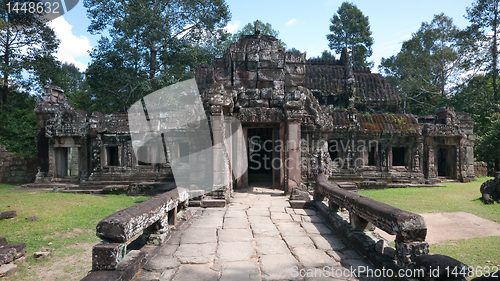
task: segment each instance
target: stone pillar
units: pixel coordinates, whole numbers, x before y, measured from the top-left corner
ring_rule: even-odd
[[[244,173],[239,180],[237,184],[238,186],[238,188],[248,188],[248,168]],[[243,135],[245,142],[247,152],[248,154],[248,128],[244,127],[243,128]]]
[[[287,190],[287,185],[285,179],[287,176],[286,158],[287,156],[286,149],[284,145],[284,141],[286,140],[286,124],[283,122],[281,122],[279,128],[279,137],[283,142],[281,147],[280,158],[280,166],[279,185],[280,189],[286,192]]]
[[[233,144],[233,155],[238,155],[239,152],[247,150],[248,146],[245,135],[246,128],[243,128],[242,133],[237,134]],[[237,171],[242,170],[240,169],[249,163],[243,163],[244,159],[240,159],[240,157],[234,157],[236,158],[232,158],[233,162],[232,165],[236,165],[236,169]],[[244,174],[237,178],[236,177],[235,188],[236,189],[240,189],[244,187],[243,184],[243,180]],[[248,169],[245,173],[247,178],[246,177],[248,186]],[[233,128],[236,129],[238,128]]]
[[[411,268],[416,257],[422,255],[427,255],[429,252],[429,245],[426,241],[410,242],[406,242],[395,240],[396,256],[396,263],[404,268]]]
[[[373,231],[375,228],[375,226],[371,223],[362,218],[350,211],[349,214],[350,223],[352,228],[356,231]]]
[[[212,128],[214,145],[213,148],[213,190],[222,189],[226,188],[226,175],[225,151],[224,142],[225,138],[224,133],[225,126],[224,122],[223,117],[220,113],[213,109],[214,106],[212,106]]]
[[[301,160],[300,141],[301,137],[300,136],[301,132],[300,121],[295,119],[287,121],[287,145],[288,157],[286,160],[285,164],[288,169],[288,180],[287,184],[288,188],[286,192],[290,193],[293,187],[299,186],[301,182],[301,170],[300,166]]]
[[[226,150],[228,162],[228,170],[226,174],[226,177],[227,183],[229,187],[230,196],[232,196],[233,186],[233,172],[232,165],[236,165],[236,164],[233,158],[233,136],[231,119],[230,117],[226,117],[224,118],[225,128],[225,135],[224,142]]]
[[[428,149],[428,179],[433,181],[434,182],[437,175],[435,169],[436,169],[435,164],[435,154],[436,148],[433,146],[429,146]]]

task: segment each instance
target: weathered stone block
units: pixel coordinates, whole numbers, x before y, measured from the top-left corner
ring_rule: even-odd
[[[261,81],[269,81],[284,80],[285,77],[284,72],[282,69],[259,69],[258,72],[258,80]]]
[[[284,81],[273,81],[273,88],[274,90],[278,90],[282,92],[283,94],[284,92]]]
[[[308,192],[297,187],[294,187],[292,190],[290,197],[290,200],[302,200],[306,201],[310,200],[310,197]]]
[[[6,211],[8,212],[4,212],[0,213],[0,220],[3,219],[8,219],[12,218],[17,217],[16,211]]]
[[[284,64],[282,60],[272,60],[268,61],[259,61],[258,64],[258,68],[261,69],[266,69],[264,68],[273,69],[277,69],[275,68],[282,69],[284,66]]]
[[[17,265],[13,263],[8,263],[10,264],[4,264],[0,266],[0,278],[7,277],[5,276],[10,276],[16,274],[17,270]]]
[[[251,52],[253,53],[247,53],[247,61],[252,62],[258,62],[259,60],[259,53],[255,52]]]
[[[201,207],[206,208],[210,208],[225,207],[226,201],[222,199],[205,199],[201,201]]]
[[[313,200],[305,201],[307,200],[290,200],[289,203],[292,209],[304,209],[311,208],[315,205],[315,201]]]
[[[284,101],[283,100],[279,101],[281,100],[271,100],[269,101],[270,107],[276,107],[280,108],[283,107],[284,103]]]
[[[264,100],[260,99],[261,100],[250,100],[249,103],[250,101],[250,106],[253,107],[269,107],[269,102],[268,100]]]
[[[403,266],[408,265],[415,261],[415,259],[417,256],[429,254],[429,244],[426,242],[407,242],[407,243],[395,240],[397,264]]]
[[[166,216],[167,212],[175,208],[179,204],[180,197],[187,197],[187,190],[180,188],[175,189],[151,198],[143,202],[115,213],[100,221],[96,228],[96,235],[102,239],[107,241],[121,243],[126,242],[146,228],[159,221]],[[167,227],[162,225],[160,228]]]
[[[240,99],[238,102],[240,107],[248,107],[250,105],[249,100],[244,100]]]
[[[246,64],[246,70],[249,71],[257,71],[258,67],[258,62],[247,61]]]
[[[51,253],[46,251],[42,251],[40,252],[35,252],[33,253],[33,257],[36,259],[41,259],[45,257],[48,257],[50,254]]]
[[[285,71],[285,74],[299,74],[304,75],[305,73],[305,66],[306,65],[302,64],[286,63],[284,67]]]
[[[264,99],[270,99],[272,98],[272,94],[273,90],[270,88],[263,88],[261,91],[261,98]]]
[[[3,248],[11,248],[16,249],[16,254],[15,259],[17,259],[25,255],[25,254],[27,250],[26,244],[21,242],[17,242],[19,243],[13,243],[9,244]]]
[[[233,60],[236,61],[242,62],[246,60],[246,53],[244,52],[238,52],[234,53],[234,55]]]
[[[92,270],[112,270],[116,269],[121,260],[125,257],[126,253],[126,243],[113,243],[101,242],[93,247],[92,252]]]
[[[258,89],[248,89],[243,93],[241,94],[240,98],[244,100],[253,100],[260,99],[260,90]]]
[[[10,248],[2,247],[4,248],[0,248],[0,265],[12,262],[15,258],[17,254],[17,252],[15,248]]]
[[[6,238],[2,237],[0,237],[0,247],[6,246],[8,244]]]
[[[131,280],[144,265],[146,263],[148,255],[146,251],[140,251],[134,250],[129,252],[125,259],[121,263],[116,270],[102,270],[94,271],[82,279],[82,281],[116,281]]]
[[[247,39],[246,50],[249,53],[258,53],[260,49],[259,40],[257,39]]]
[[[266,61],[270,61],[271,59],[271,52],[269,51],[265,51],[261,50],[259,53],[260,60],[261,62]]]
[[[285,77],[285,87],[301,86],[303,83],[304,79],[304,75],[296,74],[286,74]]]
[[[282,89],[280,90],[273,90],[273,91],[271,95],[271,99],[276,100],[277,100],[281,101],[285,99],[285,93]]]
[[[467,276],[468,270],[468,266],[459,261],[448,256],[440,255],[422,255],[415,258],[415,269],[422,269],[426,275],[426,279],[431,278],[437,280],[457,280],[454,278],[463,278],[464,281]]]
[[[257,72],[253,71],[240,70],[236,70],[235,73],[235,74],[236,79],[243,80],[257,81]]]
[[[297,54],[290,52],[286,52],[285,57],[285,62],[288,63],[294,63],[298,64],[300,63],[305,64],[306,62],[306,54],[305,52],[301,54]]]
[[[242,87],[250,89],[255,89],[257,86],[257,82],[252,80],[246,80],[234,79],[233,83],[234,87]]]

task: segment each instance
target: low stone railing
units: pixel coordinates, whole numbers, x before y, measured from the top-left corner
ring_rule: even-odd
[[[405,211],[360,195],[351,191],[343,190],[334,183],[329,181],[327,176],[323,174],[318,174],[314,199],[318,202],[327,197],[329,205],[327,209],[319,207],[319,211],[323,213],[328,212],[326,215],[334,216],[338,219],[333,219],[336,228],[340,230],[360,252],[367,255],[371,252],[377,252],[395,259],[397,265],[406,268],[411,266],[417,256],[428,254],[429,245],[425,240],[427,229],[424,218],[418,214]],[[395,244],[395,250],[390,247],[386,247],[375,238],[373,232],[368,235],[360,235],[356,236],[356,233],[365,232],[369,232],[375,229],[375,226],[392,235],[396,235]],[[337,213],[341,211],[341,208],[348,210],[350,226]]]
[[[167,238],[169,225],[176,225],[177,207],[181,205],[187,206],[189,195],[187,190],[183,188],[177,188],[153,197],[136,205],[129,207],[107,217],[99,222],[96,228],[96,235],[103,240],[103,241],[93,247],[92,254],[92,271],[107,270],[115,270],[126,255],[127,251],[127,245],[141,236],[146,231],[148,235],[147,244],[162,244]]]

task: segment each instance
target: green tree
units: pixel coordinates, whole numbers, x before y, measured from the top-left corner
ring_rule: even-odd
[[[489,163],[493,163],[496,170],[500,170],[500,150],[497,148],[500,147],[500,120],[494,120],[492,124],[488,131],[483,136],[479,136],[476,145],[476,153],[479,159]]]
[[[300,54],[304,53],[299,50],[295,48],[292,48],[285,51],[290,52],[296,55],[302,55]]]
[[[223,28],[231,17],[225,0],[175,0],[171,1],[165,0],[83,0],[91,22],[88,31],[96,35],[108,30],[109,36],[100,38],[98,45],[91,53],[92,62],[85,74],[93,100],[98,104],[99,110],[107,112],[125,108],[145,94],[189,76],[192,77],[194,68],[207,61],[208,53],[215,53],[227,36]],[[189,57],[190,52],[195,55]]]
[[[468,80],[467,83],[464,83],[456,87],[455,93],[450,100],[452,106],[454,106],[455,110],[469,113],[474,121],[474,132],[480,136],[484,136],[489,130],[495,118],[491,116],[496,116],[494,108],[496,107],[493,99],[492,80],[491,74],[487,74],[485,75],[478,75]]]
[[[32,62],[43,57],[50,57],[57,49],[59,42],[53,30],[46,25],[46,20],[34,13],[26,13],[20,10],[16,11],[8,11],[8,6],[3,4],[0,7],[1,20],[0,21],[0,58],[0,72],[2,76],[2,102],[5,106],[8,102],[9,91],[14,91],[16,87],[24,87],[29,86],[23,78],[22,71],[31,69]],[[17,1],[21,7],[22,3],[28,3],[31,1]]]
[[[36,155],[37,151],[34,135],[35,137],[37,130],[37,123],[34,108],[39,98],[38,96],[31,95],[18,89],[14,86],[11,86],[9,90],[10,95],[7,104],[2,106],[2,110],[0,112],[0,144],[5,145],[8,151],[16,154],[25,156],[32,155]]]
[[[313,59],[318,59],[327,60],[331,60],[335,61],[336,60],[335,55],[330,52],[331,51],[325,50],[320,54],[322,55],[315,57],[310,58]]]
[[[329,42],[329,48],[340,54],[343,48],[349,48],[353,66],[364,67],[372,67],[374,63],[366,61],[372,54],[372,50],[373,40],[368,17],[365,17],[361,11],[354,4],[347,2],[343,2],[336,14],[334,14],[331,20],[330,31],[331,33],[326,35]]]
[[[471,23],[468,29],[469,32],[476,35],[478,44],[487,48],[485,61],[489,62],[489,70],[492,75],[493,97],[495,104],[495,111],[499,113],[499,108],[498,103],[499,99],[498,74],[498,30],[500,26],[500,0],[476,0],[471,7],[468,7],[466,17]]]
[[[466,55],[461,45],[464,40],[460,31],[453,23],[451,19],[443,14],[435,15],[430,23],[424,22],[410,40],[403,42],[401,50],[397,55],[387,58],[383,58],[379,67],[380,71],[385,74],[389,82],[393,83],[396,90],[402,98],[404,111],[419,114],[432,114],[435,107],[446,103],[454,86],[458,85],[459,77],[465,72],[462,63]]]
[[[274,29],[273,29],[271,24],[269,23],[264,23],[260,20],[257,20],[252,23],[247,24],[241,29],[237,32],[233,34],[224,42],[223,46],[223,50],[227,49],[233,43],[237,42],[242,35],[253,35],[255,31],[255,22],[259,21],[261,30],[259,34],[272,36],[278,39],[279,45],[284,48],[286,48],[286,44],[280,39],[278,37],[279,33],[280,32]]]

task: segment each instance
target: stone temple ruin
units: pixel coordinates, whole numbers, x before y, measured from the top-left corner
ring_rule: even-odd
[[[475,138],[472,121],[468,113],[456,112],[450,107],[437,108],[434,116],[419,116],[401,113],[400,100],[393,88],[380,74],[373,73],[367,68],[351,67],[347,50],[342,51],[340,60],[307,60],[305,53],[295,54],[280,47],[276,38],[261,34],[256,30],[255,34],[243,36],[229,47],[221,58],[214,58],[212,66],[206,65],[196,70],[195,77],[206,114],[214,127],[213,121],[219,116],[232,116],[241,122],[245,138],[248,142],[248,170],[240,179],[229,180],[220,196],[229,201],[231,190],[246,187],[253,179],[266,180],[276,188],[289,192],[295,187],[312,185],[318,173],[327,174],[331,180],[355,182],[360,187],[434,184],[445,178],[467,182],[475,179],[473,148]],[[73,107],[67,100],[61,88],[48,86],[42,100],[35,108],[38,124],[37,140],[39,170],[35,183],[74,182],[84,186],[125,188],[134,182],[157,182],[174,181],[170,163],[143,163],[136,154],[151,153],[151,147],[144,147],[134,151],[129,130],[127,113],[103,114],[96,112],[89,116]],[[187,141],[170,148],[169,153],[188,156],[197,148]],[[223,138],[227,131],[227,126],[219,126],[220,130],[212,130],[212,140]],[[222,172],[227,178],[232,179],[231,169]],[[236,151],[239,147],[230,144],[226,151]]]

